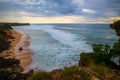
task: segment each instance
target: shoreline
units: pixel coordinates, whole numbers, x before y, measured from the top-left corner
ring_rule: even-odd
[[[30,39],[29,35],[26,34],[22,32],[18,31],[14,29],[9,31],[11,32],[11,36],[13,37],[13,39],[9,39],[10,42],[11,40],[10,46],[8,50],[4,50],[4,51],[0,53],[0,56],[2,56],[7,59],[12,58],[10,59],[14,58],[20,60],[20,64],[19,64],[25,71],[32,62],[32,58],[33,52],[29,47],[30,47]],[[22,47],[22,49],[20,52],[20,47]]]
[[[14,53],[15,57],[16,55],[15,59],[19,59],[20,61],[20,65],[24,70],[27,69],[28,66],[32,63],[32,59],[33,51],[29,48],[30,46],[30,37],[26,34],[22,32],[15,30],[18,34],[21,34],[21,38],[20,39],[16,45],[14,51],[15,55]],[[21,48],[23,49],[20,49]]]

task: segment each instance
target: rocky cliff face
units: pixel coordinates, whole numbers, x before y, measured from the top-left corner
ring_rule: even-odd
[[[0,57],[0,80],[26,80],[28,76],[29,76],[34,73],[33,72],[32,69],[30,72],[26,73],[22,73],[23,71],[22,67],[20,67],[19,63],[20,65],[20,61],[15,59],[5,59],[4,57]]]
[[[120,20],[115,22],[111,24],[110,23],[110,27],[113,29],[115,29],[117,35],[120,37]]]

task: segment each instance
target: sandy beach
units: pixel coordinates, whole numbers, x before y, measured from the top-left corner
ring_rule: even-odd
[[[15,38],[11,39],[10,38],[11,44],[9,50],[6,50],[1,53],[1,55],[5,57],[6,58],[13,58],[21,60],[20,61],[20,66],[24,68],[22,69],[25,69],[30,65],[32,61],[32,57],[33,53],[30,49],[29,47],[30,45],[30,40],[29,42],[30,38],[28,35],[21,32],[14,30],[9,31],[11,32],[11,36]],[[22,49],[23,50],[20,50],[20,46]]]
[[[30,45],[30,40],[29,42],[30,38],[28,35],[21,32],[17,31],[20,35],[21,33],[21,38],[16,45],[15,48],[14,52],[16,57],[15,58],[20,60],[20,66],[24,68],[25,69],[30,65],[32,61],[32,57],[33,53],[30,49],[29,47]],[[20,50],[20,48],[21,48],[21,49]]]
[[[15,52],[14,54],[15,48],[15,47],[20,40],[22,35],[22,34],[19,33],[15,30],[10,30],[11,34],[11,37],[12,35],[13,39],[8,40],[11,41],[10,48],[9,49],[2,52],[1,55],[5,57],[6,58],[15,58]]]

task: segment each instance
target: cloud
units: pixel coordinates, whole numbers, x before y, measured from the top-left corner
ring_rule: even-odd
[[[43,19],[43,16],[46,21],[47,21],[51,18],[55,19],[59,21],[59,19],[62,20],[61,18],[65,18],[66,20],[67,21],[70,22],[68,19],[68,15],[70,20],[73,19],[71,22],[82,22],[86,21],[87,22],[94,22],[94,20],[98,20],[97,19],[101,21],[102,20],[106,22],[107,22],[106,20],[110,21],[109,20],[109,19],[115,17],[120,16],[120,9],[119,4],[120,6],[120,0],[87,0],[0,0],[0,16],[3,17],[14,17],[11,19],[16,19],[18,18],[22,20],[23,18],[20,17],[28,17],[35,20],[39,18]]]
[[[30,23],[35,23],[33,24],[38,23],[42,23],[43,24],[48,23],[46,24],[51,23],[84,23],[87,24],[85,23],[89,24],[87,23],[92,24],[96,24],[94,23],[99,24],[104,24],[108,23],[109,25],[109,23],[114,21],[118,19],[120,19],[119,17],[117,18],[112,17],[110,18],[96,18],[94,19],[82,16],[62,16],[48,17],[27,17],[23,16],[21,17],[16,18],[14,17],[10,17],[0,18],[1,23],[2,22],[4,21],[11,22],[20,22],[25,23],[23,22]]]
[[[109,12],[104,12],[103,15],[107,17],[115,17],[120,15],[116,12],[114,11],[107,11]]]
[[[89,9],[82,9],[82,12],[85,13],[92,14],[97,13],[93,10]]]
[[[13,13],[13,11],[8,11],[10,12],[7,11],[3,11],[5,12],[0,12],[0,17],[17,17],[15,18],[24,17],[41,17],[42,15],[28,12],[22,11],[17,11]]]
[[[71,1],[74,2],[72,3],[78,6],[85,5],[84,0],[75,0]]]
[[[19,17],[17,21],[19,20],[19,21],[23,22],[36,23],[76,23],[76,20],[79,19],[84,20],[84,17],[80,16],[79,17],[77,16],[62,16],[48,17],[27,17],[23,16],[25,17]],[[6,19],[7,21],[8,22],[13,21],[14,23],[15,19],[12,18],[14,17],[7,17],[9,18],[2,18],[5,20]],[[0,21],[4,21],[1,19],[0,17]]]

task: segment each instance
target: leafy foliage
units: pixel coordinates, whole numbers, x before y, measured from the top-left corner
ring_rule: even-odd
[[[82,53],[80,54],[80,58],[79,65],[81,66],[88,67],[93,61],[93,55],[92,54],[94,53]]]
[[[0,24],[0,30],[3,30],[4,31],[12,29],[12,28],[9,24],[5,23],[7,24],[3,23],[5,24]]]
[[[20,61],[15,59],[6,59],[2,57],[0,57],[0,80],[26,80],[27,76],[27,75],[20,73],[24,70],[20,67],[20,64],[19,66]]]
[[[76,66],[73,66],[69,67],[68,68],[66,67],[63,72],[63,76],[62,80],[66,79],[67,80],[80,80],[80,77],[81,79],[79,72],[80,74],[79,68]]]
[[[0,52],[3,52],[1,51],[9,49],[11,41],[10,43],[9,39],[11,38],[13,38],[9,36],[9,37],[6,35],[8,30],[12,29],[10,25],[8,24],[0,24]]]
[[[116,29],[120,29],[120,20],[117,21],[112,24],[114,25]]]
[[[34,74],[27,79],[28,80],[91,80],[92,76],[84,71],[85,70],[81,70],[80,71],[79,66],[73,66],[69,67],[64,68],[64,70],[60,71],[57,72],[56,70],[55,73],[49,72],[39,72]],[[56,74],[60,74],[58,75],[56,77]]]
[[[109,69],[104,63],[102,64],[98,64],[91,67],[92,69],[102,76],[104,76],[104,75]]]
[[[115,43],[113,47],[110,51],[111,58],[113,59],[117,57],[119,58],[118,60],[119,64],[120,67],[120,39],[119,38],[118,42]]]
[[[27,80],[52,80],[52,77],[50,73],[46,72],[40,72],[36,73],[29,77]]]

